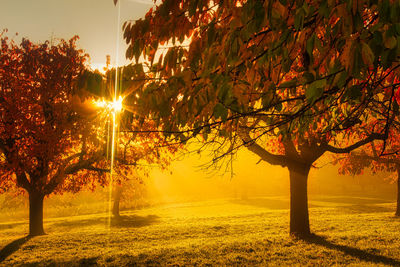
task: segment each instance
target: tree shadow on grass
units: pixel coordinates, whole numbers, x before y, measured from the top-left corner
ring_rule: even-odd
[[[336,244],[329,241],[324,237],[316,235],[313,235],[310,237],[302,239],[307,242],[322,246],[329,249],[332,249],[343,252],[345,254],[359,259],[365,261],[372,263],[379,264],[384,264],[392,266],[400,266],[400,261],[386,256],[378,255],[357,248],[351,247],[344,245]]]
[[[377,213],[390,212],[394,212],[392,208],[382,206],[378,206],[373,204],[371,205],[355,204],[353,205],[347,206],[343,206],[337,207],[337,209],[345,211],[347,213]]]
[[[5,230],[7,230],[12,229],[21,225],[23,225],[27,223],[25,222],[16,222],[14,223],[0,224],[0,231]]]
[[[9,256],[15,252],[24,244],[32,238],[31,236],[27,236],[20,238],[11,242],[1,249],[0,254],[0,263],[2,262]]]
[[[127,227],[125,228],[131,227],[136,228],[145,226],[153,224],[158,222],[159,217],[155,215],[140,216],[136,215],[121,215],[123,216],[115,217],[111,217],[111,227],[121,227],[119,228]],[[54,228],[63,227],[71,228],[72,227],[88,227],[96,225],[106,225],[108,222],[108,216],[97,217],[92,219],[72,220],[65,220],[58,222],[53,222],[50,229],[54,231]]]
[[[282,210],[289,209],[290,205],[290,203],[289,199],[279,199],[273,198],[261,197],[259,198],[238,199],[234,199],[230,201],[232,203],[242,205],[252,206],[261,208],[265,208],[275,210]],[[318,207],[318,205],[315,205],[311,203],[308,204],[310,208],[314,207]]]
[[[394,202],[391,200],[379,198],[358,197],[351,197],[343,196],[333,197],[327,196],[329,197],[321,196],[313,196],[309,198],[312,201],[327,202],[334,203],[338,203],[338,205],[342,203],[347,204],[361,205],[372,204],[381,204]]]
[[[232,203],[242,205],[252,206],[261,208],[276,209],[278,210],[283,209],[289,209],[289,200],[284,200],[269,198],[250,198],[246,199],[237,199],[231,200]]]
[[[131,227],[136,228],[151,225],[156,223],[159,222],[159,216],[153,215],[142,216],[134,215],[121,215],[123,216],[113,217],[111,221],[111,225],[112,227],[125,228]]]

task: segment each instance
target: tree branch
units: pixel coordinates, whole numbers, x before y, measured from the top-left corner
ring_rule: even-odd
[[[287,165],[287,157],[283,155],[279,155],[273,154],[269,152],[256,143],[256,141],[250,137],[248,133],[243,133],[242,131],[239,135],[243,141],[243,145],[247,147],[247,149],[259,156],[261,159],[272,165],[278,165],[284,167],[288,166]]]
[[[71,156],[64,160],[63,164],[60,166],[56,173],[45,187],[44,190],[44,194],[47,195],[53,192],[56,187],[62,183],[67,175],[73,174],[79,171],[80,170],[92,167],[91,165],[96,162],[103,156],[103,152],[101,151],[92,156],[92,157],[86,160],[80,160],[76,163],[69,165],[70,161],[76,158],[76,157],[80,157],[81,158],[82,153],[78,153]]]
[[[353,144],[349,146],[342,148],[335,147],[325,143],[326,144],[321,144],[321,146],[320,147],[326,151],[339,154],[342,153],[348,153],[362,146],[375,140],[386,140],[387,138],[387,134],[383,134],[373,133],[372,134],[368,136],[368,137]]]
[[[99,168],[92,166],[88,166],[90,167],[85,167],[84,169],[93,171],[105,173],[109,173],[110,171],[110,169],[107,169]]]
[[[17,186],[21,187],[28,191],[29,192],[31,187],[29,182],[28,180],[25,172],[20,172],[22,173],[16,174],[17,182]]]

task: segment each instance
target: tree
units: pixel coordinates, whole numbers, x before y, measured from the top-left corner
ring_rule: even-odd
[[[370,2],[364,1],[263,1],[259,0],[201,1],[192,0],[180,1],[165,0],[146,14],[145,19],[124,23],[124,37],[129,45],[126,56],[137,61],[143,57],[148,65],[148,72],[142,89],[138,91],[138,108],[162,126],[166,134],[184,141],[201,134],[206,143],[216,144],[215,161],[245,146],[268,163],[288,167],[290,174],[291,200],[290,233],[301,236],[310,235],[307,201],[307,176],[312,165],[324,152],[347,153],[376,139],[385,140],[398,105],[393,99],[398,89],[399,59],[398,27],[400,11],[399,3],[386,0]],[[356,130],[372,119],[370,113],[374,114],[374,121],[383,125],[357,135],[358,139],[350,138]]]
[[[113,83],[108,84],[106,78],[98,73],[89,71],[84,64],[88,56],[76,48],[77,36],[68,41],[61,40],[58,45],[51,45],[47,42],[40,44],[35,44],[24,38],[19,46],[5,37],[1,39],[0,70],[0,157],[0,188],[2,192],[14,186],[22,188],[29,194],[29,234],[33,236],[44,234],[43,223],[43,201],[45,196],[66,191],[78,192],[84,185],[93,188],[98,184],[103,186],[109,183],[106,174],[112,171],[121,177],[127,177],[133,167],[138,168],[138,163],[143,162],[159,164],[164,169],[168,163],[170,154],[160,155],[162,149],[173,152],[176,148],[168,146],[157,138],[157,131],[149,135],[135,133],[138,122],[126,107],[111,97],[112,88],[117,88]],[[151,128],[153,124],[143,120],[140,126],[142,130]],[[122,90],[129,89],[135,83],[124,83]],[[97,105],[99,97],[106,107],[101,108]],[[115,70],[110,70],[106,75],[115,77]],[[116,110],[115,103],[119,103],[121,110]],[[115,161],[114,165],[110,167],[110,161]],[[111,130],[115,136],[110,135]]]
[[[399,143],[399,139],[396,132],[392,131],[387,141],[388,147],[385,153],[381,153],[383,144],[376,144],[373,142],[364,147],[349,154],[344,157],[337,157],[334,162],[336,164],[340,164],[339,173],[342,174],[361,175],[364,169],[370,169],[373,174],[383,171],[396,173],[397,189],[397,203],[395,216],[400,216],[400,158],[399,154],[400,148]]]
[[[149,169],[153,167],[157,167],[163,170],[167,169],[172,159],[172,156],[181,148],[181,144],[170,144],[163,136],[161,131],[157,130],[151,121],[143,122],[140,124],[136,121],[132,121],[126,124],[122,122],[120,128],[119,144],[115,159],[119,167],[116,170],[117,178],[114,184],[114,193],[113,191],[114,200],[112,212],[115,217],[120,217],[119,209],[120,203],[122,198],[128,201],[138,198],[141,193],[145,190],[145,178],[149,176]],[[131,116],[133,113],[127,112],[124,119],[127,120],[126,116]]]
[[[181,144],[168,142],[152,120],[145,118],[139,119],[132,107],[126,103],[134,103],[137,98],[136,94],[132,94],[142,83],[131,79],[133,75],[137,78],[143,74],[143,67],[139,64],[130,64],[125,66],[111,69],[106,68],[104,75],[98,72],[86,71],[80,76],[81,93],[88,94],[94,98],[97,105],[104,109],[104,113],[102,117],[107,132],[109,133],[107,137],[107,151],[109,161],[113,158],[114,166],[113,170],[116,177],[112,181],[114,190],[113,195],[114,201],[112,212],[115,217],[119,217],[119,206],[123,191],[126,199],[135,198],[137,194],[144,190],[144,183],[143,178],[149,176],[149,168],[153,167],[157,167],[163,170],[167,169],[175,153],[182,148]],[[110,131],[114,131],[114,133],[117,137],[113,138]],[[117,113],[113,112],[116,108],[121,110]],[[114,141],[114,148],[112,148],[112,138]],[[114,130],[111,129],[113,124],[116,126]],[[141,174],[140,178],[137,173]]]
[[[1,170],[0,179],[0,187],[2,192],[14,186],[23,188],[29,194],[29,235],[44,235],[43,222],[43,203],[44,197],[54,192],[71,191],[78,191],[84,184],[106,183],[104,175],[91,172],[82,172],[82,170],[94,170],[104,168],[104,164],[99,160],[103,157],[104,145],[98,135],[101,131],[96,126],[96,118],[78,112],[76,107],[85,105],[76,96],[76,92],[78,76],[83,72],[87,56],[75,46],[77,36],[68,41],[61,40],[58,45],[50,45],[48,41],[41,44],[35,44],[24,38],[19,46],[5,37],[1,37],[0,69],[0,165]]]
[[[121,183],[114,186],[113,197],[113,204],[112,213],[114,217],[119,218],[120,216],[120,204],[123,200],[127,203],[135,205],[133,201],[142,199],[146,191],[146,188],[143,179],[142,179],[136,175],[130,175],[130,179],[126,179]]]

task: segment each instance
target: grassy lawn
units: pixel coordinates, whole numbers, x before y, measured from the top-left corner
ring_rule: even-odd
[[[393,216],[395,207],[393,203],[380,199],[348,197],[326,197],[310,196],[310,221],[312,230],[317,236],[307,241],[292,239],[288,234],[289,220],[288,199],[275,197],[238,200],[219,200],[165,205],[134,211],[124,211],[120,220],[111,220],[111,227],[107,227],[107,214],[98,214],[53,218],[44,221],[47,235],[33,238],[25,238],[28,228],[27,221],[0,223],[0,265],[55,265],[60,266],[83,265],[206,265],[299,265],[342,265],[347,264],[355,266],[378,265],[400,265],[400,220]]]

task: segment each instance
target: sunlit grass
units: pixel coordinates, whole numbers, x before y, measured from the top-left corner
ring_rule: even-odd
[[[182,204],[174,204],[123,212],[120,220],[112,219],[110,231],[105,227],[108,215],[106,213],[49,219],[45,223],[48,235],[33,238],[24,243],[2,263],[7,265],[22,264],[31,264],[84,265],[88,264],[125,265],[129,264],[176,265],[212,264],[217,265],[263,265],[267,264],[276,265],[318,265],[351,264],[361,266],[369,265],[400,264],[399,234],[400,220],[393,217],[394,204],[380,199],[333,197],[314,197],[311,201],[310,216],[313,232],[323,237],[306,241],[293,239],[288,236],[288,198],[265,198],[207,201]],[[0,224],[0,246],[2,247],[27,234],[27,222]]]

